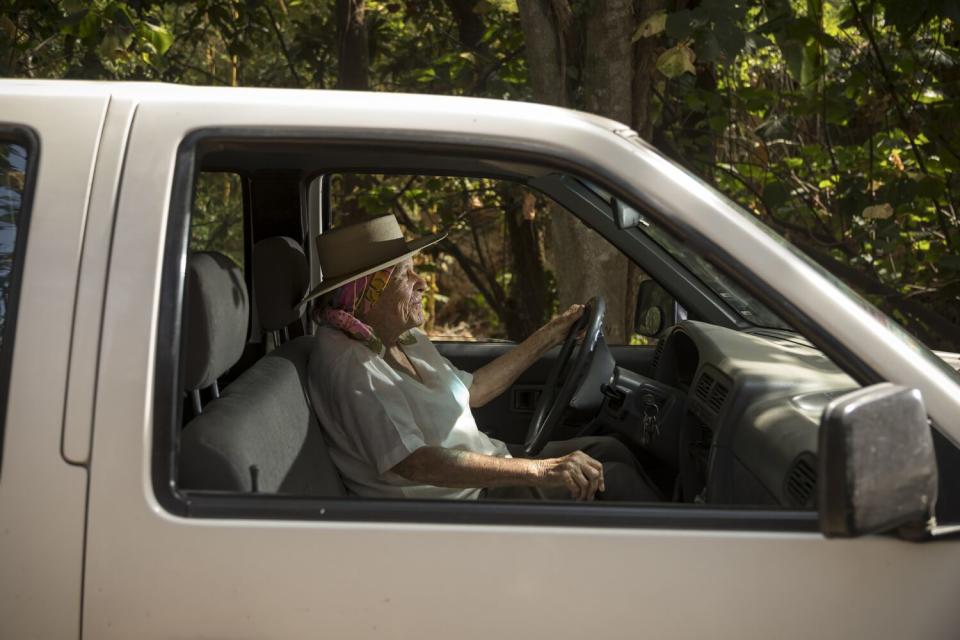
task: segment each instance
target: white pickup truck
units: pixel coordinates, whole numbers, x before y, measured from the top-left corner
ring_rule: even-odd
[[[614,122],[570,111],[529,104],[426,96],[0,80],[0,328],[0,638],[489,638],[504,637],[956,638],[960,633],[960,375],[742,210]],[[665,501],[652,503],[466,502],[359,498],[345,491],[304,388],[312,338],[295,302],[317,273],[314,237],[331,223],[326,176],[347,173],[477,177],[520,184],[581,221],[652,277],[640,293],[638,330],[659,338],[656,346],[606,345],[600,333],[564,364],[553,351],[477,419],[506,441],[561,432],[554,419],[572,404],[592,430],[615,435],[655,468]],[[190,250],[195,184],[208,172],[230,172],[242,185],[242,266],[218,252]],[[463,369],[475,368],[511,347],[501,343],[446,343],[437,347]]]

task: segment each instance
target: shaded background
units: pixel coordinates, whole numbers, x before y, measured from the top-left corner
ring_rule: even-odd
[[[591,111],[627,123],[659,149],[728,194],[935,349],[960,350],[960,232],[957,211],[960,135],[957,130],[960,60],[960,0],[544,0],[292,1],[204,0],[200,2],[5,0],[0,1],[0,75],[11,77],[146,80],[193,84],[417,92],[535,101]],[[641,275],[606,243],[532,193],[503,182],[422,176],[337,176],[334,200],[341,218],[394,212],[411,233],[424,233],[460,218],[450,240],[420,266],[430,279],[429,328],[434,335],[522,338],[560,307],[600,292],[607,298],[612,342],[629,341],[635,292]],[[234,175],[209,174],[199,180],[193,239],[196,248],[215,248],[242,258],[239,183]]]

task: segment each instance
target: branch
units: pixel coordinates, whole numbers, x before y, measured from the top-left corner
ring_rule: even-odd
[[[954,349],[960,348],[960,327],[938,313],[904,295],[873,277],[854,267],[844,264],[801,238],[795,236],[791,239],[812,259],[829,272],[862,293],[881,297],[888,307],[901,313],[905,316],[920,322],[938,335]],[[771,221],[774,226],[783,226],[773,218]]]
[[[295,67],[289,51],[274,15],[268,4],[263,4],[270,20],[271,25],[276,36],[290,72],[298,88],[303,88],[304,85]]]
[[[851,4],[855,17],[863,32],[867,37],[882,77],[892,100],[902,128],[907,136],[910,148],[919,168],[925,175],[929,176],[925,161],[917,145],[911,132],[912,128],[909,119],[900,102],[899,96],[881,52],[872,29],[865,21],[858,5],[858,0],[852,0]],[[946,243],[952,251],[956,251],[949,229],[948,222],[938,199],[933,198],[938,220]]]
[[[504,299],[500,291],[500,295],[488,289],[483,280],[476,272],[471,260],[467,257],[457,245],[448,239],[444,239],[440,244],[445,252],[453,256],[457,261],[470,281],[477,289],[499,317],[503,317],[505,311],[502,301]]]

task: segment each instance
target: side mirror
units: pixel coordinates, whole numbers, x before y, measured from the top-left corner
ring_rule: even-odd
[[[634,320],[634,332],[647,337],[660,337],[667,329],[686,317],[686,313],[669,293],[653,280],[645,280],[639,285]]]
[[[834,400],[824,409],[819,434],[819,466],[818,499],[820,529],[827,537],[850,537],[888,531],[900,527],[925,529],[933,516],[937,493],[937,470],[931,430],[919,390],[884,383],[857,390]]]

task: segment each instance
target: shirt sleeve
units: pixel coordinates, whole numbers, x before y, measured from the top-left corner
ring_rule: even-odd
[[[340,371],[337,391],[342,423],[369,462],[382,475],[415,451],[425,445],[423,434],[414,419],[413,413],[405,396],[397,385],[398,375],[371,353],[368,357],[351,355],[338,364],[344,368]]]

